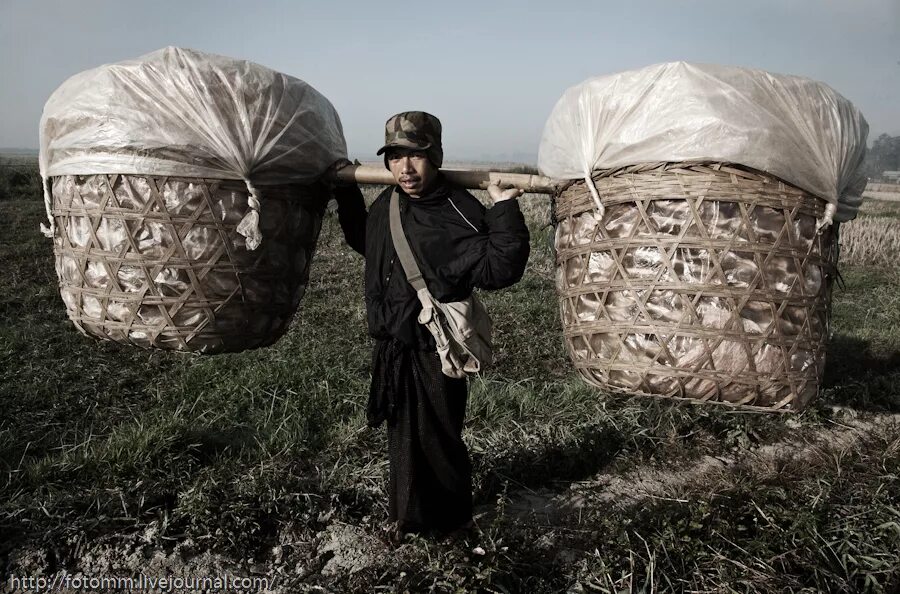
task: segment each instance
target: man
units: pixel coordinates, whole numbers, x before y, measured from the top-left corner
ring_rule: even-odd
[[[396,254],[390,232],[388,207],[392,192],[398,191],[402,225],[430,293],[441,302],[459,301],[469,296],[474,288],[490,290],[507,287],[521,279],[529,254],[529,234],[516,199],[522,191],[488,188],[495,205],[487,210],[474,196],[447,181],[440,171],[443,159],[440,121],[431,114],[416,111],[399,113],[386,121],[384,146],[378,151],[397,183],[380,194],[366,214],[360,193],[338,189],[339,218],[349,245],[365,256],[365,297],[370,335],[374,338],[373,374],[368,405],[368,422],[374,428],[386,421],[389,447],[389,513],[399,532],[430,532],[449,533],[472,525],[471,465],[462,436],[467,395],[467,380],[443,376],[433,337],[417,319],[421,306]]]

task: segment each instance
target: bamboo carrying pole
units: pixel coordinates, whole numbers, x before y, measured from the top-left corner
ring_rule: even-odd
[[[475,170],[463,170],[441,169],[441,172],[452,182],[467,189],[486,189],[490,184],[495,184],[502,188],[516,187],[530,193],[554,194],[563,182],[552,178],[536,175]],[[390,171],[382,167],[363,165],[348,165],[338,170],[335,175],[338,180],[346,182],[354,182],[364,184],[375,184],[392,185],[396,183]]]

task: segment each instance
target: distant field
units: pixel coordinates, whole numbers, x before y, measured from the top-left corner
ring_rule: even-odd
[[[887,201],[900,201],[900,184],[869,183],[866,188],[863,194],[863,198]]]
[[[133,575],[149,568],[161,574],[262,576],[274,580],[276,592],[753,592],[900,592],[900,275],[896,273],[900,246],[883,240],[900,229],[900,203],[867,202],[859,219],[841,228],[845,248],[841,270],[844,287],[835,290],[825,389],[807,412],[795,415],[770,415],[601,393],[576,378],[560,337],[547,197],[522,197],[532,237],[532,255],[523,281],[508,290],[483,295],[496,324],[497,365],[472,382],[465,437],[473,457],[479,535],[454,543],[414,537],[393,548],[384,539],[386,460],[385,433],[364,427],[370,358],[362,295],[362,259],[344,245],[335,217],[326,216],[307,294],[287,336],[265,350],[209,357],[133,349],[85,338],[68,322],[56,285],[51,244],[37,230],[44,216],[39,187],[18,184],[0,203],[0,564],[2,575],[82,571],[94,575]]]
[[[42,195],[37,155],[22,154],[0,153],[0,201],[13,200],[42,199]]]
[[[37,160],[39,153],[37,149],[32,149],[0,148],[0,158],[13,157],[20,157]]]
[[[900,192],[872,191],[866,191],[862,196],[867,199],[871,199],[889,201],[897,202],[900,201]]]
[[[866,187],[867,191],[879,192],[896,193],[894,194],[900,193],[900,183],[870,183]]]

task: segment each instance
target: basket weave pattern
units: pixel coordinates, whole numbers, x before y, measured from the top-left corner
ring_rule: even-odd
[[[264,239],[258,250],[250,251],[236,228],[248,209],[248,194],[243,182],[203,179],[128,175],[66,176],[52,178],[53,214],[57,228],[54,249],[60,291],[71,320],[86,335],[138,346],[211,353],[237,351],[269,345],[277,340],[286,329],[306,288],[311,260],[320,229],[322,213],[317,196],[311,189],[298,186],[265,187],[259,225]]]
[[[816,220],[824,214],[824,201],[763,173],[718,163],[647,164],[594,174],[594,183],[605,211],[600,214],[584,181],[575,183],[560,192],[556,208],[557,285],[565,339],[572,361],[585,380],[600,387],[630,393],[715,401],[766,409],[801,409],[816,395],[824,368],[832,280],[836,253],[831,227],[818,232]]]

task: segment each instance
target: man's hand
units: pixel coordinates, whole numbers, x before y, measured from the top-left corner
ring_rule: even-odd
[[[524,194],[524,190],[516,188],[509,188],[502,191],[499,186],[495,184],[490,184],[487,189],[494,203],[498,203],[507,200],[517,198],[523,194]]]

